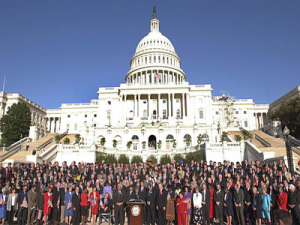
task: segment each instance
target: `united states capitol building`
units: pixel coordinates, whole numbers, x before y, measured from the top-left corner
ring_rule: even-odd
[[[200,133],[205,141],[211,143],[219,143],[222,131],[237,130],[242,127],[248,130],[258,129],[268,122],[267,113],[269,105],[256,105],[252,99],[234,99],[228,95],[218,96],[212,96],[212,88],[210,84],[189,85],[188,76],[181,67],[181,61],[175,50],[174,46],[168,38],[164,36],[160,30],[160,22],[157,18],[155,10],[150,23],[150,31],[138,44],[130,63],[130,69],[124,77],[126,82],[116,87],[100,87],[97,93],[98,97],[87,103],[62,104],[60,108],[47,110],[47,127],[50,132],[63,132],[67,129],[69,133],[80,133],[82,145],[98,145],[105,152],[117,154],[123,153],[131,155],[141,154],[146,157],[150,154],[163,154],[175,152],[186,152],[198,145],[197,137]],[[101,143],[102,138],[105,138],[105,143]]]
[[[172,156],[176,154],[184,154],[198,150],[204,150],[207,160],[221,161],[225,159],[240,161],[246,158],[253,159],[261,157],[261,152],[253,147],[251,151],[246,152],[245,142],[236,142],[230,135],[228,142],[222,142],[221,137],[222,132],[239,132],[241,127],[249,131],[259,129],[269,123],[267,114],[270,105],[256,105],[252,99],[236,99],[225,93],[217,96],[212,95],[213,90],[210,84],[189,85],[188,76],[181,67],[181,61],[171,41],[160,32],[160,22],[157,18],[155,7],[150,22],[150,31],[138,44],[134,54],[130,61],[130,68],[127,74],[123,74],[125,82],[116,87],[99,87],[96,99],[92,99],[89,103],[74,103],[62,104],[59,109],[48,109],[39,117],[32,115],[33,122],[30,132],[31,140],[36,141],[47,134],[62,133],[67,131],[69,135],[80,134],[80,146],[73,143],[66,145],[61,144],[50,148],[52,152],[40,154],[43,160],[48,155],[46,159],[61,161],[94,161],[96,151],[114,155],[127,154],[131,160],[132,155],[140,155],[146,160],[149,155],[156,155],[159,159],[161,155],[168,154]],[[197,138],[201,134],[201,141]]]

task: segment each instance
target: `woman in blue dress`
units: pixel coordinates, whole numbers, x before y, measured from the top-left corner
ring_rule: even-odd
[[[8,194],[5,188],[4,189],[3,187],[2,192],[0,195],[0,217],[2,220],[2,225],[4,225],[5,220],[7,216],[7,206]]]
[[[262,187],[262,193],[261,197],[262,205],[262,218],[267,220],[267,223],[265,224],[271,224],[271,218],[270,214],[271,206],[271,198],[269,194],[267,194],[267,189],[266,187]]]
[[[186,199],[187,203],[187,208],[186,223],[188,225],[190,225],[191,208],[191,200],[192,196],[190,191],[189,193],[189,187],[187,186],[185,186],[184,191],[184,198]]]
[[[72,196],[74,193],[74,191],[72,191],[72,186],[70,185],[67,192],[65,194],[65,220],[68,225],[72,224],[71,223],[72,218],[73,214],[72,197]]]

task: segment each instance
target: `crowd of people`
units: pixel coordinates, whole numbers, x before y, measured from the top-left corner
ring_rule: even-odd
[[[103,161],[95,164],[74,162],[69,165],[64,161],[61,166],[57,163],[27,164],[29,165],[19,164],[13,165],[9,164],[4,168],[0,162],[1,193],[0,198],[0,216],[3,225],[7,221],[9,225],[16,223],[20,225],[65,223],[74,225],[90,223],[95,224],[103,219],[100,215],[111,214],[113,223],[123,225],[129,214],[128,201],[132,199],[138,199],[145,202],[143,210],[143,224],[171,224],[198,224],[206,225],[213,224],[252,224],[291,224],[300,225],[300,182],[294,174],[290,174],[283,160],[275,161],[270,165],[266,162],[253,161],[233,162],[225,161],[221,163],[203,161],[186,163],[173,161],[166,165],[143,163],[134,163],[130,164],[120,163],[107,164]]]

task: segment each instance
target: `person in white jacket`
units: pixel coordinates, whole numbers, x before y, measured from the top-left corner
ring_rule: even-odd
[[[202,213],[202,195],[199,191],[199,189],[197,186],[195,189],[195,193],[193,195],[193,203],[194,211],[193,222],[198,225],[202,223],[203,218]]]

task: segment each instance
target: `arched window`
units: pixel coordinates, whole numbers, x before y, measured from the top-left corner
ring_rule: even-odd
[[[203,109],[199,109],[199,118],[202,119],[204,118]]]
[[[165,57],[163,57],[163,63],[165,63]]]
[[[132,142],[133,150],[138,150],[139,142],[139,137],[137,135],[133,135],[132,138]]]
[[[105,137],[101,135],[97,137],[97,145],[100,145],[101,143],[101,139]]]
[[[174,141],[174,137],[173,136],[169,134],[166,138],[166,149],[171,149],[172,146]]]
[[[160,60],[160,56],[158,56],[158,63],[162,62]]]
[[[153,110],[153,119],[156,119],[156,110]]]
[[[114,137],[114,140],[118,141],[117,142],[117,147],[121,147],[122,145],[122,140],[121,136],[118,135]]]
[[[188,134],[187,133],[184,137],[184,140],[182,140],[186,143],[191,143],[192,140],[190,135]]]
[[[176,117],[179,118],[181,117],[180,110],[178,108],[176,112]]]
[[[167,119],[167,117],[166,110],[163,110],[163,119]]]
[[[149,63],[151,63],[151,59],[152,59],[150,55],[149,57]]]

